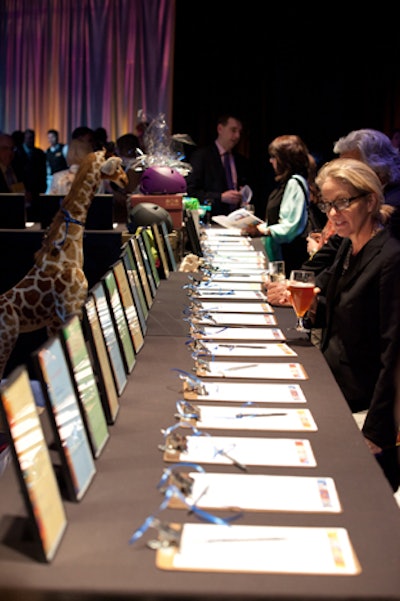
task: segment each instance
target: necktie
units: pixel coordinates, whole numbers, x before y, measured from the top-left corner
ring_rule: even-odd
[[[230,162],[230,155],[227,151],[224,155],[224,165],[226,177],[227,181],[228,189],[234,189],[234,186],[232,174]]]

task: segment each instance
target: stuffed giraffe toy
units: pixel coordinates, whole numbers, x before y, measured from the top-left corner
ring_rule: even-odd
[[[107,179],[124,188],[129,183],[120,158],[113,156],[106,159],[105,151],[97,151],[87,155],[82,162],[73,182],[70,190],[63,200],[48,230],[44,235],[41,247],[35,254],[33,267],[13,288],[0,295],[0,378],[2,377],[11,353],[16,343],[20,333],[34,331],[46,326],[48,336],[54,335],[61,325],[73,315],[82,315],[82,307],[87,297],[88,285],[83,269],[83,235],[87,213],[102,178]]]

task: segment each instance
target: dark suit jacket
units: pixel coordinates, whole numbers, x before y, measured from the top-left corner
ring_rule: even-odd
[[[186,177],[187,185],[187,194],[198,199],[202,205],[207,201],[212,204],[212,215],[227,214],[233,209],[227,204],[221,202],[221,194],[228,189],[225,173],[217,146],[214,143],[206,147],[196,150],[192,155],[190,161],[192,168],[192,172]],[[249,161],[242,155],[234,151],[232,153],[234,158],[238,182],[239,187],[249,184]]]
[[[2,170],[0,168],[0,193],[9,193],[10,191],[9,187],[7,183]]]
[[[325,326],[321,349],[352,411],[369,410],[363,429],[364,435],[382,448],[394,446],[397,432],[394,416],[395,386],[395,376],[400,364],[400,241],[390,235],[387,229],[380,232],[366,244],[357,255],[351,256],[348,269],[342,272],[350,245],[349,239],[343,239],[333,266],[325,270],[317,277],[317,284],[322,290],[318,303],[316,327]]]

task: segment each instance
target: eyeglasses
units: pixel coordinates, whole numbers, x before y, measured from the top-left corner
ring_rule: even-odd
[[[348,208],[351,203],[369,194],[365,192],[349,198],[345,198],[339,199],[333,202],[322,202],[318,203],[318,207],[322,212],[328,214],[333,207],[337,211],[342,211]]]

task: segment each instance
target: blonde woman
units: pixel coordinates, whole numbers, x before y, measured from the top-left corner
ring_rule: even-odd
[[[338,158],[321,167],[316,179],[321,196],[320,205],[343,240],[338,250],[334,264],[317,276],[317,285],[320,290],[313,311],[313,326],[323,328],[321,350],[352,412],[367,411],[362,430],[367,446],[376,457],[395,492],[399,485],[399,468],[396,444],[398,426],[395,410],[396,388],[396,371],[400,358],[400,242],[386,226],[393,207],[385,205],[382,185],[377,175],[368,165],[355,159]]]

